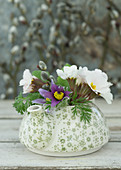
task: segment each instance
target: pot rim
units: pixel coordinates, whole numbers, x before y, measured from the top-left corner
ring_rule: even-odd
[[[30,113],[34,112],[39,111],[42,109],[42,106],[38,105],[33,105],[27,108],[27,112],[32,112]]]

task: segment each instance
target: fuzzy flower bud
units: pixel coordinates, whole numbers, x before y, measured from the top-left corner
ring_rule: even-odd
[[[20,16],[19,19],[20,22],[24,24],[26,24],[26,18],[24,16]]]
[[[16,4],[19,4],[20,2],[20,0],[14,0],[15,5]]]
[[[49,75],[50,79],[54,81],[55,82],[56,82],[55,77],[51,75],[50,76]]]
[[[42,61],[39,61],[39,66],[41,70],[45,71],[47,69],[47,65]]]
[[[6,96],[3,92],[0,96],[0,99],[4,100],[6,97]]]
[[[51,56],[51,55],[48,51],[46,54],[47,59],[48,58],[52,57]]]
[[[26,8],[24,4],[22,3],[20,3],[20,7],[21,11],[25,14],[26,12]]]
[[[20,0],[14,0],[14,4],[18,9],[20,5]]]
[[[13,38],[14,39],[12,34],[8,34],[8,40],[11,44],[13,42]]]
[[[8,0],[8,2],[13,3],[14,3],[14,0]]]
[[[17,30],[16,26],[12,26],[11,28],[10,26],[9,33],[12,34],[16,35],[17,34]]]
[[[15,46],[11,49],[11,53],[12,55],[16,55],[19,51],[19,46],[17,45]]]
[[[24,42],[22,46],[22,50],[23,52],[26,51],[29,45],[28,42]]]
[[[37,11],[37,18],[42,18],[43,14],[43,12],[41,8],[38,8]]]
[[[48,73],[46,71],[42,71],[41,74],[42,81],[51,81],[51,79],[49,77]]]
[[[10,94],[14,93],[13,92],[13,88],[11,87],[7,89],[7,93]]]
[[[3,78],[5,82],[8,82],[10,80],[10,76],[7,74],[3,74]]]
[[[16,26],[18,26],[19,22],[18,24],[18,18],[14,17],[16,18],[13,18],[13,24]]]
[[[114,10],[112,10],[112,11],[114,18],[118,18],[119,16],[119,15],[118,11]]]
[[[50,86],[49,84],[45,84],[41,87],[44,88],[42,89],[49,90]]]
[[[46,4],[42,4],[41,6],[41,10],[44,12],[46,12],[48,10],[48,6]]]

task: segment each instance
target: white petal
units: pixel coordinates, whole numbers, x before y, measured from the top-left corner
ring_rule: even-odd
[[[27,89],[24,85],[23,87],[23,94],[30,93],[32,89],[30,85]]]
[[[64,66],[64,67],[63,71],[58,69],[57,68],[57,72],[58,76],[59,76],[64,79],[70,78],[74,77],[72,78],[76,78],[77,72],[77,66],[75,65],[71,65],[73,66],[68,67],[70,66]]]
[[[96,91],[102,93],[100,94],[105,93],[109,91],[109,88],[112,84],[109,82],[107,82],[108,77],[107,77],[106,73],[105,73],[98,69],[95,69],[95,71],[88,71],[88,73],[86,77],[87,82],[90,87],[91,87],[91,83],[93,83],[96,87]]]
[[[32,79],[34,76],[32,76],[32,75],[29,70],[30,69],[26,69],[23,74],[23,78],[24,79],[20,80],[20,84],[19,82],[20,86],[23,86],[23,93],[27,93],[31,91],[32,90],[30,86]]]
[[[62,79],[66,79],[66,76],[62,70],[58,69],[56,70],[58,77],[59,75]]]
[[[19,85],[19,86],[23,86],[25,84],[25,80],[24,79],[20,80]]]
[[[88,68],[87,67],[83,67],[83,69],[80,65],[78,72],[77,71],[77,75],[76,79],[77,77],[76,84],[80,85],[78,84],[85,82],[86,82],[86,76],[88,73]]]
[[[23,79],[28,79],[26,80],[32,79],[32,74],[31,74],[29,69],[26,69],[23,74]]]
[[[106,100],[108,104],[111,104],[113,100],[113,97],[112,93],[108,92],[110,93],[105,93],[100,95]]]

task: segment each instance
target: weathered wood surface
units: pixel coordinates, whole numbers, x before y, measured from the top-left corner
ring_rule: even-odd
[[[121,143],[119,142],[115,143],[111,142],[110,143],[104,146],[100,151],[84,156],[76,157],[64,158],[50,157],[38,155],[28,151],[24,146],[19,143],[0,143],[0,147],[1,155],[0,163],[1,167],[3,167],[7,166],[7,167],[11,166],[28,167],[28,166],[31,167],[55,167],[55,168],[60,167],[71,167],[72,169],[75,167],[84,167],[88,169],[91,167],[107,167],[112,168],[110,167],[116,168],[121,167]]]
[[[50,157],[38,155],[33,153],[29,151],[21,144],[20,144],[18,136],[19,127],[21,122],[22,116],[17,113],[12,106],[12,102],[14,101],[0,101],[0,170],[3,169],[23,169],[21,170],[30,169],[102,169],[121,169],[121,100],[118,100],[114,101],[112,105],[108,105],[107,103],[102,100],[97,100],[96,103],[105,115],[108,125],[109,126],[111,135],[110,142],[104,146],[101,150],[92,154],[78,157],[64,158]]]

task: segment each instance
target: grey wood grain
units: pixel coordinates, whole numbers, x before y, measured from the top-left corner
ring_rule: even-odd
[[[101,149],[97,152],[85,156],[75,157],[66,158],[62,158],[43,156],[36,154],[33,153],[29,151],[22,145],[18,143],[0,143],[0,167],[11,167],[11,170],[13,166],[21,167],[41,167],[45,168],[58,167],[64,167],[62,168],[70,167],[72,168],[77,167],[81,169],[84,167],[88,169],[90,168],[91,169],[102,167],[102,169],[105,168],[121,168],[121,143],[118,142],[116,143],[111,142],[107,144]]]
[[[95,102],[96,104],[104,114],[106,118],[107,117],[114,117],[116,118],[121,117],[121,100],[116,100],[110,105],[106,103],[106,101],[99,99],[98,98]],[[19,113],[18,114],[15,110],[12,106],[12,105],[14,101],[12,100],[8,100],[4,101],[0,100],[0,118],[22,118],[22,117]]]

